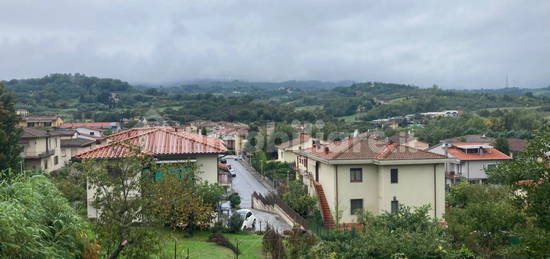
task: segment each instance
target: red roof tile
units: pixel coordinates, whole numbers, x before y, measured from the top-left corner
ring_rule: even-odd
[[[120,158],[132,155],[131,147],[136,146],[141,148],[141,152],[153,155],[180,154],[212,154],[225,153],[227,150],[222,141],[218,139],[184,132],[176,132],[173,128],[159,127],[154,128],[149,128],[133,129],[121,132],[107,137],[108,144],[96,148],[76,155],[72,158],[80,159],[95,158]]]
[[[295,152],[309,154],[331,160],[358,160],[362,159],[385,160],[410,160],[433,159],[445,159],[445,156],[422,150],[394,143],[388,143],[373,135],[366,134],[362,134],[358,136],[341,141],[332,142],[328,144],[317,147],[307,149]]]
[[[448,149],[448,153],[460,160],[468,161],[479,160],[508,160],[512,159],[512,158],[494,148],[483,148],[484,152],[482,153],[465,153],[459,149],[457,148],[452,147]],[[457,143],[453,143],[454,146]],[[465,143],[468,144],[473,144],[471,143]]]
[[[65,123],[61,124],[60,128],[72,128],[85,127],[90,128],[88,127],[97,128],[109,127],[117,126],[118,123],[116,122],[79,122],[77,123]]]

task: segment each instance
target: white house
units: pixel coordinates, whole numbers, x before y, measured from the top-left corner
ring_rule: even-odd
[[[488,178],[486,171],[487,168],[495,167],[498,163],[512,159],[512,158],[496,149],[490,143],[474,142],[455,142],[453,143],[442,143],[431,148],[430,151],[436,153],[447,156],[452,159],[445,166],[448,180],[448,184],[452,184],[461,179],[465,179],[472,183],[486,183]]]

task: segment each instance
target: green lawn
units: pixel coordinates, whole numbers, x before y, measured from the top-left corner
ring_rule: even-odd
[[[197,232],[192,238],[185,238],[182,232],[172,232],[168,230],[159,230],[159,234],[163,235],[162,245],[163,249],[158,258],[174,258],[174,242],[176,239],[177,258],[185,258],[184,255],[187,255],[187,249],[189,249],[189,254],[190,258],[236,258],[230,249],[208,242],[207,239],[210,234],[209,232]],[[242,253],[238,257],[243,259],[250,258],[262,258],[262,236],[251,234],[223,234],[235,245],[238,239],[239,243],[239,249]]]

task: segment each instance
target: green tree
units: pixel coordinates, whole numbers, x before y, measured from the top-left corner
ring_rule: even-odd
[[[316,202],[315,198],[311,197],[305,190],[304,185],[299,181],[295,180],[289,182],[288,191],[283,194],[282,199],[293,209],[298,213],[303,216],[307,216],[312,212],[315,207],[317,202]]]
[[[0,81],[0,172],[1,172],[5,169],[10,168],[15,169],[20,167],[20,158],[19,156],[22,150],[21,146],[17,144],[22,133],[21,129],[17,127],[17,124],[20,119],[16,114],[15,107],[15,100],[14,96],[6,91],[4,87],[4,83]],[[0,180],[3,177],[0,173]]]
[[[119,253],[128,258],[142,258],[159,252],[158,237],[152,230],[137,225],[136,221],[146,225],[152,222],[151,218],[152,212],[151,183],[151,170],[155,168],[155,164],[150,156],[131,156],[123,159],[113,160],[86,160],[76,165],[80,171],[86,174],[89,188],[94,191],[94,198],[93,205],[98,211],[98,218],[95,226],[105,256],[110,255],[116,257]]]
[[[495,148],[500,151],[506,154],[509,154],[509,147],[507,139],[500,137],[502,138],[497,138],[495,141]]]

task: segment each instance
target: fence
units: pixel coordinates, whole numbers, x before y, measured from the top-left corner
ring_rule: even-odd
[[[252,195],[252,207],[255,209],[262,210],[273,213],[277,214],[291,226],[298,226],[304,229],[307,223],[305,219],[300,215],[296,212],[283,201],[274,195],[269,195],[266,197],[258,193],[254,192]]]

